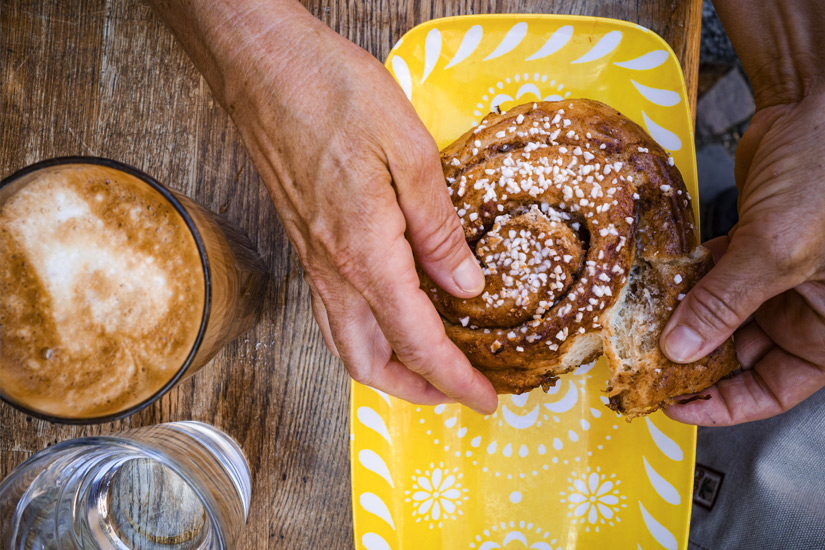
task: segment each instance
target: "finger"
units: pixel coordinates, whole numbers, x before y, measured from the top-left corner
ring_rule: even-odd
[[[756,322],[753,321],[746,324],[734,334],[734,341],[738,360],[744,369],[750,369],[768,353],[775,345],[773,341],[769,338]]]
[[[769,338],[779,346],[807,361],[819,365],[825,365],[825,321],[823,317],[825,304],[820,303],[825,292],[817,288],[822,283],[805,283],[796,288],[783,293],[765,302],[757,311],[754,317]]]
[[[332,354],[340,358],[340,354],[337,349],[332,334],[327,313],[323,301],[317,293],[311,291],[311,304],[314,317],[321,331],[325,344]]]
[[[398,196],[398,201],[407,223],[406,232],[416,258],[423,269],[441,288],[459,298],[468,298],[478,295],[484,288],[484,276],[465,239],[464,231],[449,196],[437,148],[431,136],[423,129],[419,134],[417,146],[405,151],[389,155],[389,165]]]
[[[701,393],[710,395],[711,399],[704,401],[694,401],[685,405],[675,405],[667,408],[665,412],[670,417],[681,422],[709,426],[723,426],[758,420],[774,416],[788,410],[825,386],[825,372],[820,368],[775,346],[752,370],[744,371],[735,377],[721,381],[715,386]]]
[[[313,312],[313,316],[320,329],[326,346],[335,357],[340,357],[331,332],[327,312],[323,301],[318,293],[317,289],[310,278],[305,271],[303,276],[304,280],[310,289],[311,295],[311,307]]]
[[[392,348],[385,338],[372,313],[369,306],[356,290],[342,281],[337,281],[326,290],[335,296],[334,300],[330,299],[329,319],[330,323],[330,331],[345,367],[355,381],[411,402],[426,405],[453,402],[450,398],[436,388],[420,375],[409,370],[393,356]]]
[[[786,277],[778,274],[769,262],[744,246],[736,247],[732,244],[717,265],[700,280],[681,302],[664,329],[661,341],[661,349],[673,362],[684,363],[695,361],[705,356],[727,339],[764,301],[793,286]]]
[[[369,304],[384,334],[401,362],[414,372],[420,374],[448,396],[479,412],[493,413],[497,406],[497,397],[491,383],[478,371],[472,367],[467,359],[447,337],[441,320],[433,305],[420,288],[409,245],[404,238],[396,238],[385,252],[383,262],[377,262],[369,280],[363,289],[359,289]]]

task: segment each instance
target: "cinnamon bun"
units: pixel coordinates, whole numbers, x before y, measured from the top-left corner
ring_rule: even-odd
[[[467,239],[487,277],[484,292],[474,299],[457,299],[442,290],[420,269],[422,286],[444,319],[447,335],[490,380],[499,393],[519,393],[552,383],[558,376],[605,354],[612,374],[608,387],[611,408],[630,417],[646,414],[673,402],[679,396],[705,389],[738,366],[731,339],[700,361],[689,364],[674,364],[663,355],[658,344],[661,332],[680,299],[713,266],[709,251],[697,245],[690,197],[671,157],[635,123],[597,100],[580,99],[520,105],[502,114],[492,113],[441,152],[444,174]]]

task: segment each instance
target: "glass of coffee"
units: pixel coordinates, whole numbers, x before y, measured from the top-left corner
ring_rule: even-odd
[[[239,229],[140,171],[115,161],[90,157],[66,157],[44,161],[21,170],[0,182],[0,398],[25,412],[52,421],[76,423],[103,422],[127,416],[148,405],[209,361],[226,344],[251,327],[258,315],[268,271],[245,235]]]

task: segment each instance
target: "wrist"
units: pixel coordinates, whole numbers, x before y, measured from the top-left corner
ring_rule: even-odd
[[[825,69],[815,55],[807,53],[798,53],[792,57],[767,59],[761,64],[746,71],[754,91],[754,98],[758,110],[773,106],[796,104],[810,97],[825,95]]]
[[[765,2],[761,0],[717,0],[713,3],[751,82],[758,109],[776,105],[797,103],[808,96],[825,92],[825,61],[820,54],[825,48],[825,37],[821,31],[825,22],[825,14],[819,5],[819,0],[784,0],[780,2]]]
[[[165,20],[206,80],[219,102],[232,114],[238,105],[253,102],[255,97],[276,93],[283,83],[294,80],[295,66],[300,64],[302,45],[310,36],[317,37],[331,31],[294,0],[217,0],[208,4],[183,0],[150,0],[158,14]]]

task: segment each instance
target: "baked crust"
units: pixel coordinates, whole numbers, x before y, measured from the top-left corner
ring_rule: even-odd
[[[671,362],[660,352],[657,340],[677,302],[712,266],[710,254],[696,243],[690,198],[680,174],[665,151],[637,125],[608,106],[590,99],[523,104],[501,114],[493,113],[442,151],[442,163],[452,199],[470,244],[485,271],[487,285],[482,296],[471,300],[456,299],[440,289],[419,269],[422,286],[444,318],[447,335],[490,380],[499,393],[520,393],[552,382],[557,377],[605,353],[613,374],[608,388],[611,408],[633,418],[673,402],[676,397],[706,388],[738,366],[731,339],[701,361],[684,365]]]

